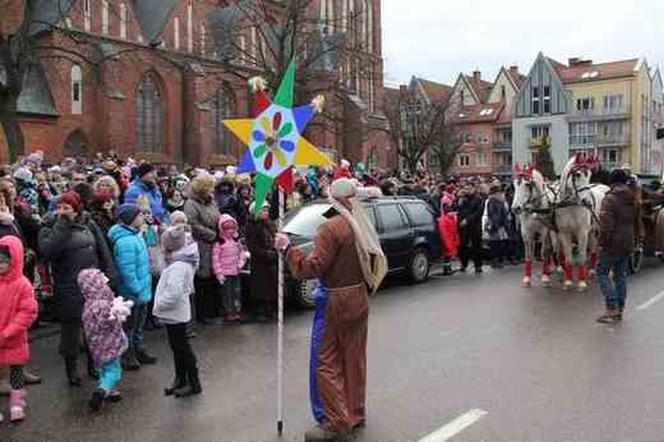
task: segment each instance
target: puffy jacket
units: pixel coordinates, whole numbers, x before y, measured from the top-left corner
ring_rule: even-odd
[[[228,276],[237,276],[246,263],[247,259],[247,252],[243,246],[236,238],[228,237],[222,237],[223,233],[222,224],[229,221],[233,222],[238,230],[238,225],[234,218],[227,214],[222,214],[219,219],[218,228],[220,236],[220,240],[214,244],[212,251],[212,263],[214,274],[221,283]]]
[[[114,293],[108,285],[102,273],[97,270],[92,269],[79,272],[78,281],[85,301],[82,318],[83,327],[87,345],[96,364],[103,364],[119,358],[127,348],[128,341],[119,318],[110,319],[114,297]]]
[[[156,289],[153,315],[160,318],[163,322],[173,324],[190,322],[191,318],[190,294],[194,293],[194,278],[199,261],[198,247],[196,243],[191,243],[171,255],[171,264],[166,267],[161,275]]]
[[[17,365],[23,365],[28,362],[30,355],[28,341],[28,330],[36,318],[38,309],[33,288],[30,282],[23,274],[23,260],[24,250],[20,239],[14,236],[7,236],[0,239],[0,244],[8,247],[10,251],[10,266],[8,272],[0,277],[0,366]]]
[[[119,295],[131,300],[140,305],[146,305],[152,298],[151,285],[152,281],[147,247],[139,231],[125,225],[119,224],[112,227],[109,232],[109,238],[113,246],[113,253],[119,276]]]
[[[135,180],[130,186],[125,194],[124,199],[125,203],[135,203],[141,196],[145,196],[148,200],[153,218],[158,221],[159,224],[162,224],[164,220],[164,209],[162,195],[158,187],[157,186],[151,187],[139,180]]]
[[[457,201],[458,222],[466,220],[467,228],[471,230],[481,230],[482,221],[482,217],[484,210],[484,201],[482,197],[476,194],[460,198]]]
[[[603,200],[600,213],[600,245],[604,252],[617,256],[624,256],[630,254],[634,249],[637,239],[643,236],[643,226],[635,192],[626,185],[616,185],[608,192]]]
[[[78,274],[81,270],[89,268],[97,268],[103,271],[110,280],[111,286],[115,286],[117,282],[117,275],[112,255],[100,229],[86,212],[78,220],[72,221],[61,218],[50,219],[39,234],[39,252],[51,265],[54,287],[54,306],[55,312],[59,319],[64,321],[81,318],[83,303],[83,299],[76,280]]]

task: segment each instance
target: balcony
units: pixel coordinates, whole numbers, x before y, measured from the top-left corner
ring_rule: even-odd
[[[569,144],[570,148],[583,148],[581,149],[590,148],[594,148],[597,144],[597,135],[593,134],[589,134],[585,135],[570,135],[569,140]]]
[[[546,145],[550,146],[551,144],[551,137],[547,136],[544,136],[540,137],[536,137],[531,139],[530,142],[530,148],[535,149],[540,148]]]
[[[631,119],[631,111],[630,106],[624,106],[620,108],[594,109],[586,109],[582,110],[574,109],[568,119],[569,122],[592,121],[615,120]]]
[[[605,136],[603,135],[598,137],[597,142],[598,147],[619,147],[629,145],[631,141],[631,137],[630,134],[622,134],[618,135],[609,135]]]
[[[510,141],[500,141],[493,144],[493,151],[511,151],[512,149],[512,142]]]

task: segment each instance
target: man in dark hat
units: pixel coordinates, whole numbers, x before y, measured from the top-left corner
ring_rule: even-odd
[[[161,192],[157,184],[156,172],[154,166],[148,163],[143,163],[138,166],[135,180],[130,186],[125,195],[124,202],[134,204],[140,199],[145,198],[148,200],[152,216],[160,225],[163,222],[164,210]]]
[[[631,175],[623,169],[615,169],[610,175],[611,189],[606,195],[602,203],[600,215],[600,245],[602,249],[598,274],[598,282],[605,298],[606,312],[598,318],[597,322],[607,324],[613,324],[622,320],[627,294],[627,277],[629,266],[629,258],[637,243],[642,241],[644,236],[639,204],[636,192],[629,185]],[[613,284],[609,279],[609,274],[613,270]]]

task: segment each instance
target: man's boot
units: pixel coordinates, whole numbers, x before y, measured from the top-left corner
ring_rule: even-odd
[[[597,318],[596,321],[603,324],[614,324],[620,321],[618,318],[622,316],[619,309],[607,309],[605,313]]]
[[[309,430],[305,434],[305,442],[325,442],[340,441],[345,440],[345,435],[327,430],[321,426],[316,426]]]
[[[65,361],[66,374],[68,379],[69,385],[72,386],[78,387],[82,386],[82,379],[78,371],[77,358],[66,358]]]
[[[42,378],[38,375],[29,371],[28,371],[27,367],[23,367],[23,374],[24,380],[27,385],[34,385],[41,384],[42,380]]]
[[[153,365],[157,363],[157,358],[153,357],[154,356],[149,355],[145,349],[141,349],[136,351],[136,358],[141,365]]]
[[[135,371],[140,369],[141,365],[137,359],[135,349],[131,348],[124,353],[121,359],[122,359],[122,365],[125,370],[130,371]]]
[[[178,389],[174,390],[174,395],[179,398],[197,395],[202,393],[202,389],[199,378],[198,374],[198,370],[196,365],[188,370],[187,377],[187,381],[186,385]]]

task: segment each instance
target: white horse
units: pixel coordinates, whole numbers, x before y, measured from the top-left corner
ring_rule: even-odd
[[[598,165],[597,159],[592,156],[578,154],[573,157],[564,168],[560,180],[558,192],[554,205],[554,218],[557,235],[564,253],[565,259],[564,269],[565,273],[564,289],[569,290],[573,285],[573,253],[575,241],[578,249],[578,289],[584,291],[588,286],[587,282],[588,276],[587,259],[589,249],[593,258],[591,267],[595,267],[598,247],[599,214],[604,196],[610,190],[607,186],[599,184],[593,186],[590,182],[593,171]]]
[[[547,287],[551,281],[550,276],[553,270],[553,251],[555,243],[555,233],[549,228],[550,212],[555,196],[552,190],[548,188],[544,178],[538,171],[531,166],[523,168],[517,165],[514,170],[514,183],[515,191],[512,208],[519,217],[521,233],[524,244],[525,254],[523,286],[532,287],[532,267],[535,256],[536,245],[537,241],[541,241],[541,247],[543,258],[543,267],[541,280],[542,286]]]

